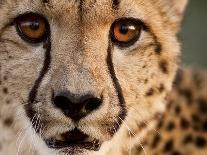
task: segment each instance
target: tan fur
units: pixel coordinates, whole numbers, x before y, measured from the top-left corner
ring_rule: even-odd
[[[180,47],[176,37],[182,17],[187,1],[163,0],[120,0],[120,4],[116,9],[112,7],[112,1],[108,0],[97,1],[93,0],[80,1],[66,0],[50,0],[46,3],[42,0],[3,0],[0,4],[0,81],[0,110],[0,131],[0,154],[13,155],[20,151],[19,154],[26,155],[33,153],[36,155],[42,155],[49,154],[56,155],[71,154],[68,152],[64,153],[65,150],[52,150],[47,147],[40,136],[37,135],[31,126],[31,122],[25,113],[24,106],[27,102],[29,93],[43,66],[45,49],[43,48],[43,44],[32,45],[22,40],[11,23],[15,17],[26,12],[37,12],[47,18],[49,22],[51,31],[51,62],[50,67],[40,84],[37,95],[38,102],[33,108],[40,113],[39,118],[43,123],[41,130],[42,136],[46,138],[54,137],[55,135],[66,132],[74,128],[75,124],[59,110],[51,104],[52,89],[57,91],[66,90],[76,94],[83,94],[90,93],[98,97],[103,96],[103,104],[99,109],[80,121],[78,125],[83,132],[103,142],[100,150],[96,152],[92,151],[76,152],[73,153],[82,155],[91,154],[123,154],[129,148],[141,143],[147,132],[153,129],[161,114],[165,111],[166,103],[165,97],[171,89],[172,85],[179,61],[180,51]],[[117,93],[108,69],[106,60],[110,44],[109,35],[111,24],[117,19],[123,17],[131,17],[141,19],[147,26],[150,31],[142,31],[140,39],[132,46],[128,48],[120,48],[116,45],[111,46],[112,58],[116,75],[122,89],[126,104],[127,115],[120,125],[120,128],[115,135],[110,135],[107,129],[112,129],[119,113],[122,110],[118,102]]]
[[[205,155],[207,150],[206,144],[207,138],[206,129],[207,131],[207,121],[206,117],[207,105],[207,81],[206,83],[207,73],[202,70],[196,70],[187,68],[184,70],[179,70],[177,78],[174,84],[174,88],[170,93],[167,98],[168,102],[167,110],[163,116],[157,124],[156,128],[150,132],[148,134],[143,141],[143,146],[146,152],[151,155],[164,154],[168,155],[172,154],[176,154],[185,155],[185,154],[192,155]],[[137,155],[144,155],[142,148],[138,145],[131,149],[133,153]]]

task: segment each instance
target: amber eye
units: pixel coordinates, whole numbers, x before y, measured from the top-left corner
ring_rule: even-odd
[[[138,21],[134,19],[123,18],[125,19],[120,19],[116,21],[112,24],[111,31],[111,37],[112,41],[120,46],[124,46],[124,47],[132,45],[139,39],[142,27],[141,23]]]
[[[18,33],[22,39],[28,42],[35,43],[39,43],[43,41],[46,39],[49,27],[46,19],[40,15],[35,13],[29,13],[22,15],[16,18],[15,20],[16,28]]]

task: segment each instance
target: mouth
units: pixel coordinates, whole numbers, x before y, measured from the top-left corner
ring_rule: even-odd
[[[48,147],[54,149],[62,149],[66,148],[73,149],[83,149],[97,151],[100,149],[101,143],[100,141],[85,134],[79,130],[78,129],[74,129],[74,130],[61,134],[49,139],[46,139],[45,141]]]

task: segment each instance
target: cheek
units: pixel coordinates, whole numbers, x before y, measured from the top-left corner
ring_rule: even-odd
[[[150,51],[144,55],[139,52],[131,54],[131,53],[124,54],[119,51],[118,51],[113,54],[115,54],[114,59],[115,66],[118,78],[121,84],[126,100],[127,100],[127,98],[131,100],[131,102],[137,100],[144,95],[148,86],[149,81],[157,74],[157,60],[156,56],[148,54],[152,51]]]
[[[23,98],[25,101],[28,94],[39,74],[44,58],[43,60],[44,55],[42,50],[41,52],[41,48],[35,48],[23,47],[21,48],[14,46],[14,44],[7,43],[9,44],[5,44],[4,49],[2,49],[0,57],[1,67],[1,75],[4,80],[2,82],[2,87],[7,87],[9,90],[8,94],[16,98]]]
[[[172,79],[172,75],[171,73],[175,71],[168,67],[173,65],[169,58],[165,58],[164,56],[160,56],[155,53],[153,49],[150,49],[144,53],[142,52],[144,51],[138,51],[133,53],[129,53],[125,54],[119,52],[121,51],[114,52],[114,62],[117,76],[119,80],[122,87],[125,99],[127,104],[132,105],[137,103],[142,102],[149,98],[153,97],[157,97],[163,94],[165,90],[169,88],[168,83],[173,80]],[[167,68],[170,71],[167,73],[163,71],[163,68]],[[162,62],[166,62],[168,64],[166,64]],[[168,61],[165,60],[170,60]]]

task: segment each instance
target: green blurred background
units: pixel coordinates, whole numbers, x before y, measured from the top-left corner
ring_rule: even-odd
[[[190,2],[187,8],[187,10],[183,23],[182,31],[179,36],[179,37],[183,44],[183,54],[182,56],[184,65],[185,64],[189,64],[192,66],[202,68],[207,68],[207,0],[190,0]]]

